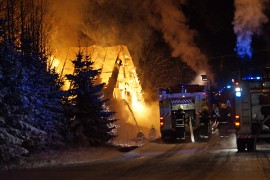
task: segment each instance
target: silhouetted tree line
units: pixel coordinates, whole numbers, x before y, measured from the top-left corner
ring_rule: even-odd
[[[153,31],[151,39],[148,43],[145,43],[142,52],[143,56],[144,57],[140,59],[139,64],[140,67],[139,70],[140,79],[142,83],[142,88],[144,91],[146,101],[150,101],[157,100],[158,96],[157,93],[159,88],[166,88],[174,86],[181,83],[184,84],[190,83],[193,79],[195,74],[188,66],[188,65],[177,58],[171,56],[171,51],[170,47],[166,44],[162,38],[162,33],[155,31]]]

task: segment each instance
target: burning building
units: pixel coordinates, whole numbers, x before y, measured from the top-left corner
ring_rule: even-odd
[[[108,98],[112,104],[113,111],[116,111],[119,121],[120,127],[118,131],[119,136],[125,136],[125,138],[133,138],[139,130],[147,131],[151,126],[157,124],[159,118],[153,118],[156,116],[149,115],[149,111],[144,102],[142,88],[131,56],[127,47],[122,45],[110,47],[103,47],[93,45],[95,46],[83,47],[78,47],[58,49],[50,62],[51,64],[62,77],[66,74],[73,74],[73,67],[72,60],[76,59],[76,55],[79,51],[83,51],[94,63],[92,68],[97,69],[101,69],[101,73],[99,76],[99,83],[105,83],[104,94],[105,98]],[[65,81],[64,89],[68,89],[70,85],[68,81]]]
[[[106,84],[105,86],[104,93],[107,99],[108,98],[123,99],[130,103],[134,106],[138,105],[138,102],[143,102],[142,90],[136,71],[134,64],[128,50],[126,46],[121,45],[117,46],[109,47],[94,46],[79,48],[77,47],[65,49],[58,49],[55,56],[51,60],[52,66],[56,68],[57,72],[61,74],[62,76],[66,74],[72,74],[73,70],[71,59],[72,60],[76,59],[76,55],[81,49],[86,54],[90,56],[90,60],[94,62],[94,69],[101,69],[101,73],[99,77],[101,82]],[[69,88],[69,82],[66,81],[64,87],[65,89]]]

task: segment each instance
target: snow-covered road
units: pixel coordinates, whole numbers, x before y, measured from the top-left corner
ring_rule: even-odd
[[[49,180],[58,179],[72,180],[74,179],[79,180],[83,179],[87,180],[106,179],[154,179],[189,179],[193,180],[234,179],[243,179],[247,180],[264,179],[270,179],[270,145],[258,145],[257,152],[252,152],[238,153],[236,147],[234,134],[231,134],[229,138],[223,139],[214,134],[209,142],[179,143],[164,144],[160,139],[146,144],[129,152],[118,154],[109,159],[96,161],[83,165],[59,167],[14,170],[6,171],[1,171],[0,176],[3,179],[31,179],[36,180],[40,179]]]

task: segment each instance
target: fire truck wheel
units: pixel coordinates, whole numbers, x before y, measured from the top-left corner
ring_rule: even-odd
[[[164,136],[161,138],[164,143],[170,143],[176,140],[174,139],[176,138],[174,138],[170,136]]]
[[[247,143],[247,151],[255,151],[256,149],[255,139],[249,139]]]
[[[237,139],[237,146],[238,152],[242,152],[246,150],[245,149],[246,144],[244,140],[242,139]]]

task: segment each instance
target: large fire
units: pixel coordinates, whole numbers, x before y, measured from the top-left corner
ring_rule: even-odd
[[[153,125],[157,128],[158,124],[158,111],[153,109],[148,105],[147,107],[144,101],[142,88],[132,59],[126,46],[120,45],[118,46],[108,47],[94,46],[77,48],[77,47],[62,49],[58,49],[49,62],[51,68],[54,68],[63,78],[65,74],[73,74],[73,69],[72,60],[76,59],[76,54],[80,50],[90,57],[90,60],[94,62],[93,69],[101,69],[101,73],[99,77],[100,83],[105,83],[104,95],[117,102],[114,110],[117,114],[120,122],[120,127],[119,136],[129,136],[127,138],[131,138],[135,136],[137,132],[141,129],[146,133],[149,128]],[[64,89],[68,89],[70,85],[68,81],[65,81]]]

